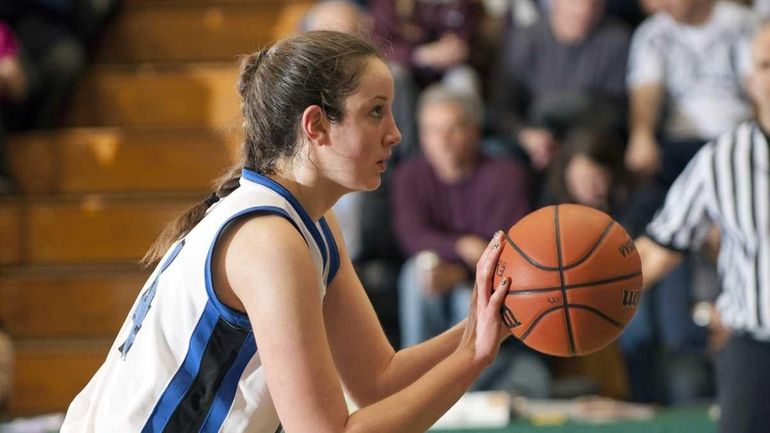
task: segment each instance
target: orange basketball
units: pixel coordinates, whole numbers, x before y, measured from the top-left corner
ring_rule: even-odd
[[[603,212],[581,205],[566,204],[545,207],[529,214],[512,227],[505,236],[494,279],[495,288],[502,277],[510,277],[511,283],[502,313],[504,321],[514,335],[530,347],[547,354],[561,356],[585,355],[602,349],[618,337],[635,313],[641,294],[642,281],[641,262],[632,239],[620,225]]]

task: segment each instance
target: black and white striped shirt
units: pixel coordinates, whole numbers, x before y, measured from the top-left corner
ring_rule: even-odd
[[[755,121],[742,124],[729,133],[703,147],[696,155],[669,190],[664,206],[648,226],[647,233],[655,242],[673,250],[686,251],[699,247],[712,221],[721,232],[721,244],[717,265],[722,291],[716,305],[727,328],[750,333],[759,339],[770,340],[770,173],[769,140]]]

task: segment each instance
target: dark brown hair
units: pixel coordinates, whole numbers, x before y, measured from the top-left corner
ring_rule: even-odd
[[[548,169],[546,181],[545,201],[554,203],[573,202],[573,198],[568,191],[565,178],[567,167],[572,159],[579,155],[585,156],[597,164],[609,170],[612,177],[612,184],[606,210],[610,210],[618,206],[626,199],[628,180],[623,161],[623,140],[611,127],[590,125],[578,127],[568,132],[563,142],[561,151]]]
[[[383,58],[372,45],[354,36],[332,31],[313,31],[290,36],[243,59],[238,87],[242,102],[243,124],[245,138],[242,144],[240,161],[215,183],[215,191],[209,198],[194,206],[167,227],[148,251],[141,262],[145,267],[156,263],[173,243],[187,234],[204,216],[209,206],[238,187],[241,172],[244,168],[266,175],[275,174],[277,160],[294,156],[299,148],[300,121],[305,109],[313,105],[320,106],[331,123],[343,120],[345,98],[354,93],[365,70],[369,58]]]

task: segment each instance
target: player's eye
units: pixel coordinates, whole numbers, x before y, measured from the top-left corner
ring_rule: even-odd
[[[382,105],[378,105],[374,107],[370,113],[373,117],[377,118],[381,118],[383,116],[384,106]]]

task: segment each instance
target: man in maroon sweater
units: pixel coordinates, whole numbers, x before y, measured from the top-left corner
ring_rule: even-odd
[[[394,171],[392,197],[393,222],[397,238],[403,252],[410,257],[403,270],[400,280],[400,314],[403,346],[414,345],[446,330],[467,315],[475,264],[489,239],[497,229],[507,229],[530,210],[529,189],[526,169],[513,160],[489,158],[481,154],[480,143],[481,102],[473,96],[439,85],[433,85],[422,94],[418,108],[418,117],[422,155],[404,162]]]

